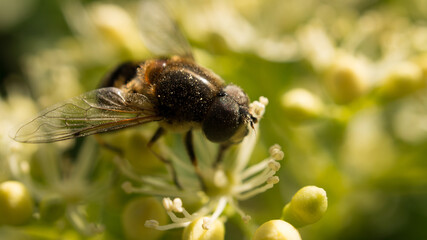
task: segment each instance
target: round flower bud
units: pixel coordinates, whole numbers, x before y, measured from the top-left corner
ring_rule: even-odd
[[[138,132],[131,132],[127,138],[123,141],[124,145],[123,147],[124,151],[124,158],[130,163],[134,170],[141,174],[151,173],[154,169],[159,167],[163,167],[163,165],[150,150],[146,147],[140,147],[148,145],[148,139]],[[144,159],[140,159],[142,155]]]
[[[140,197],[131,200],[125,207],[122,213],[122,221],[123,229],[127,239],[134,240],[141,240],[158,239],[163,232],[163,231],[156,230],[145,226],[145,221],[155,219],[161,226],[167,222],[167,217],[161,203],[157,199],[150,197]]]
[[[263,224],[256,230],[252,240],[301,240],[301,237],[297,229],[290,224],[282,220],[271,220]]]
[[[363,61],[352,56],[348,55],[343,55],[337,57],[330,67],[325,76],[324,81],[326,89],[334,100],[335,102],[343,104],[348,103],[358,98],[368,91],[369,87],[369,83],[368,72],[366,65]]]
[[[40,215],[41,219],[47,222],[53,222],[57,220],[63,216],[65,212],[66,206],[64,199],[58,196],[51,196],[49,197],[43,198],[40,204]]]
[[[293,197],[290,203],[285,206],[283,210],[281,219],[287,221],[296,227],[302,227],[306,225],[314,223],[321,219],[325,213],[327,209],[327,199],[326,192],[324,189],[313,186],[306,186],[299,190]]]
[[[304,89],[294,89],[284,94],[281,98],[281,104],[287,116],[287,118],[293,121],[298,122],[309,120],[319,117],[323,110],[323,105],[321,101],[314,95],[308,91]]]
[[[33,212],[33,200],[30,195],[26,187],[22,183],[15,181],[7,181],[0,184],[0,224],[4,224],[17,225],[23,224],[30,220]]]
[[[221,221],[217,219],[207,225],[209,218],[205,217],[200,217],[194,221],[184,229],[182,239],[185,240],[223,240],[225,234],[224,225]]]
[[[382,84],[379,88],[379,92],[381,97],[388,99],[394,99],[406,96],[421,88],[425,85],[425,81],[423,79],[423,73],[421,69],[417,64],[410,62],[401,63],[392,69],[383,80]]]

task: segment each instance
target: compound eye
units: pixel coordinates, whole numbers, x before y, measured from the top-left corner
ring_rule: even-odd
[[[239,128],[242,123],[242,119],[240,115],[240,111],[239,106],[230,96],[226,95],[225,96],[217,97],[212,104],[202,125],[202,129],[205,135],[210,141],[215,142],[223,142],[229,140],[236,132]]]

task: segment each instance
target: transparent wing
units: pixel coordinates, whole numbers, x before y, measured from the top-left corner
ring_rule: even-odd
[[[162,1],[154,0],[143,0],[141,3],[139,13],[139,25],[142,37],[144,43],[150,51],[158,56],[168,56],[177,55],[182,57],[193,58],[190,45],[187,40],[180,31],[176,23],[171,17],[168,11]]]
[[[154,121],[158,121],[163,118],[157,116],[152,104],[146,96],[138,93],[127,93],[117,88],[111,87],[109,88],[103,88],[88,92],[48,108],[41,112],[37,117],[18,128],[15,135],[11,137],[19,142],[34,143],[42,143],[58,141],[100,133],[119,129]]]

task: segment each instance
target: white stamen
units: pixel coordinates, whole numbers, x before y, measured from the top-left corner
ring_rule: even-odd
[[[189,219],[196,218],[198,214],[196,213],[192,214],[188,213],[188,211],[184,208],[183,207],[182,212],[185,218]]]
[[[278,150],[280,151],[275,151],[271,156],[274,160],[278,161],[283,159],[284,158],[284,154],[283,151],[282,151]]]
[[[273,187],[273,184],[265,184],[264,186],[257,188],[254,189],[243,194],[236,194],[235,197],[240,200],[245,200],[263,192],[264,192],[269,189]]]
[[[272,184],[273,185],[278,183],[279,181],[279,177],[277,176],[272,176],[274,177],[270,177],[267,181],[267,184]]]
[[[249,111],[255,118],[259,118],[258,119],[262,117],[265,111],[265,105],[257,101],[252,102],[249,107]]]
[[[246,215],[242,217],[242,220],[245,222],[243,223],[247,223],[251,220],[251,216],[250,215]]]
[[[133,187],[131,183],[129,182],[124,182],[121,187],[122,187],[123,190],[128,194],[132,193],[133,191]]]
[[[151,227],[157,230],[164,231],[170,230],[171,229],[180,228],[188,226],[191,222],[182,222],[178,223],[174,223],[160,226],[155,227]],[[149,221],[151,221],[150,219]]]
[[[209,229],[211,225],[221,214],[224,210],[227,204],[227,198],[225,197],[221,197],[218,202],[218,204],[215,210],[215,211],[209,219],[209,220],[205,222],[206,218],[204,220],[203,218],[203,223],[202,227],[207,230]]]
[[[175,198],[173,201],[173,207],[172,205],[173,209],[171,209],[175,212],[179,212],[179,213],[183,212],[182,201],[180,198]]]
[[[211,222],[210,219],[212,218],[206,217],[203,218],[202,228],[205,230],[209,230],[211,226]]]
[[[230,200],[229,203],[237,213],[241,216],[242,220],[246,223],[250,221],[251,220],[251,216],[246,214],[246,213],[242,211],[244,210],[241,210],[237,203],[233,200]]]
[[[271,146],[270,145],[269,152],[271,155],[271,152],[277,149],[277,150],[281,150],[281,146],[279,144],[275,144]]]
[[[279,165],[281,164],[273,160],[272,160],[268,162],[268,167],[272,170],[276,172],[279,170],[281,165]]]
[[[241,179],[243,180],[248,178],[260,172],[266,168],[268,164],[268,159],[266,159],[260,162],[255,165],[253,165],[250,167],[244,170],[240,175]]]
[[[145,227],[150,228],[155,228],[159,227],[159,222],[155,220],[147,220],[144,225]]]
[[[257,136],[254,132],[250,132],[244,139],[239,148],[239,150],[236,158],[234,164],[235,164],[232,168],[232,175],[236,176],[240,175],[243,170],[247,165],[257,140]],[[255,124],[255,131],[257,131],[259,127],[259,124]]]
[[[265,170],[254,177],[248,180],[244,183],[235,187],[234,190],[234,192],[239,193],[241,193],[252,189],[265,183],[269,178],[273,176],[276,172],[271,170],[271,169],[266,168]]]
[[[192,215],[188,213],[182,205],[182,200],[179,198],[174,198],[176,199],[172,200],[169,198],[163,198],[162,202],[165,209],[171,220],[175,223],[183,223],[190,222],[195,219],[198,215],[196,213]],[[178,212],[183,214],[185,216],[181,218],[176,216],[174,212]]]
[[[174,212],[170,211],[167,211],[167,213],[172,221],[175,223],[189,222],[187,221],[190,221],[186,218],[180,218],[176,216]]]
[[[163,206],[164,207],[166,211],[172,211],[173,209],[173,203],[171,199],[169,198],[163,198],[162,202]]]
[[[282,160],[284,156],[284,154],[282,150],[281,151],[281,146],[277,144],[274,145],[269,148],[269,153],[271,157],[275,160]]]

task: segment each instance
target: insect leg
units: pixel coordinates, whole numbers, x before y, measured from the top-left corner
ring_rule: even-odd
[[[215,160],[215,161],[212,166],[213,166],[214,169],[217,168],[220,163],[221,163],[224,156],[225,151],[232,145],[228,143],[221,143],[218,150],[216,159]]]
[[[194,151],[193,138],[192,132],[191,130],[187,132],[185,136],[185,144],[187,152],[190,158],[191,162],[194,167],[195,171],[196,174],[199,179],[201,186],[203,190],[206,190],[206,186],[203,179],[200,168],[199,168],[197,159]]]
[[[94,137],[98,144],[115,153],[121,157],[125,156],[124,155],[123,150],[120,148],[112,145],[104,141],[100,136],[95,134]]]
[[[147,146],[152,153],[161,161],[166,164],[170,171],[171,172],[173,181],[177,187],[177,188],[182,189],[182,187],[178,180],[177,174],[175,169],[171,161],[167,159],[152,149],[153,144],[162,136],[166,133],[165,129],[161,127],[159,127],[156,131],[152,137],[149,141],[147,145]]]

